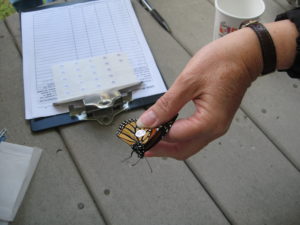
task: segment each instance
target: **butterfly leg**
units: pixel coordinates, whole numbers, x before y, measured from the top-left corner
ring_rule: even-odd
[[[134,166],[138,164],[138,162],[142,159],[140,158],[134,163],[130,165],[133,166]]]
[[[122,163],[130,159],[131,158],[132,158],[134,151],[132,151],[129,157],[128,157],[121,161]]]
[[[145,159],[147,163],[149,168],[150,168],[150,172],[152,173],[153,171],[151,166],[148,160],[147,159],[146,157]]]

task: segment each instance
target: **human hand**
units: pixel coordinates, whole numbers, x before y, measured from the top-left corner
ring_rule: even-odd
[[[262,59],[260,45],[253,31],[247,28],[228,35],[209,44],[203,48],[192,58],[167,92],[151,107],[138,119],[138,126],[143,127],[156,127],[169,120],[180,111],[180,110],[187,102],[192,101],[195,107],[195,111],[193,115],[187,118],[180,119],[175,122],[165,139],[160,142],[144,154],[147,157],[159,156],[172,157],[179,160],[183,160],[193,155],[210,142],[225,133],[228,129],[234,115],[237,110],[246,91],[252,82],[262,70]]]

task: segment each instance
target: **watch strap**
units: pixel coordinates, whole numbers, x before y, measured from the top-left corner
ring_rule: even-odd
[[[276,64],[277,60],[276,51],[274,43],[270,34],[263,24],[256,22],[246,25],[246,26],[252,29],[256,34],[258,38],[261,47],[263,60],[263,69],[261,74],[264,75],[275,71],[276,69]]]

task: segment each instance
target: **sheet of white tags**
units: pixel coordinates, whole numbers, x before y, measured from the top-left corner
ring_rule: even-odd
[[[109,54],[87,58],[60,63],[52,66],[52,72],[56,89],[57,99],[55,103],[63,103],[81,99],[88,95],[99,93],[112,89],[116,89],[118,90],[139,84],[140,83],[136,76],[127,56],[123,53],[115,53],[113,54]]]

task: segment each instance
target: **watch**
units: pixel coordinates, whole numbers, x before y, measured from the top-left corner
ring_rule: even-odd
[[[275,71],[276,69],[276,64],[277,60],[276,51],[274,43],[270,34],[263,24],[262,24],[258,22],[251,22],[245,25],[245,26],[250,28],[256,33],[257,37],[258,37],[262,52],[263,62],[263,69],[261,74],[263,75],[271,73]]]

